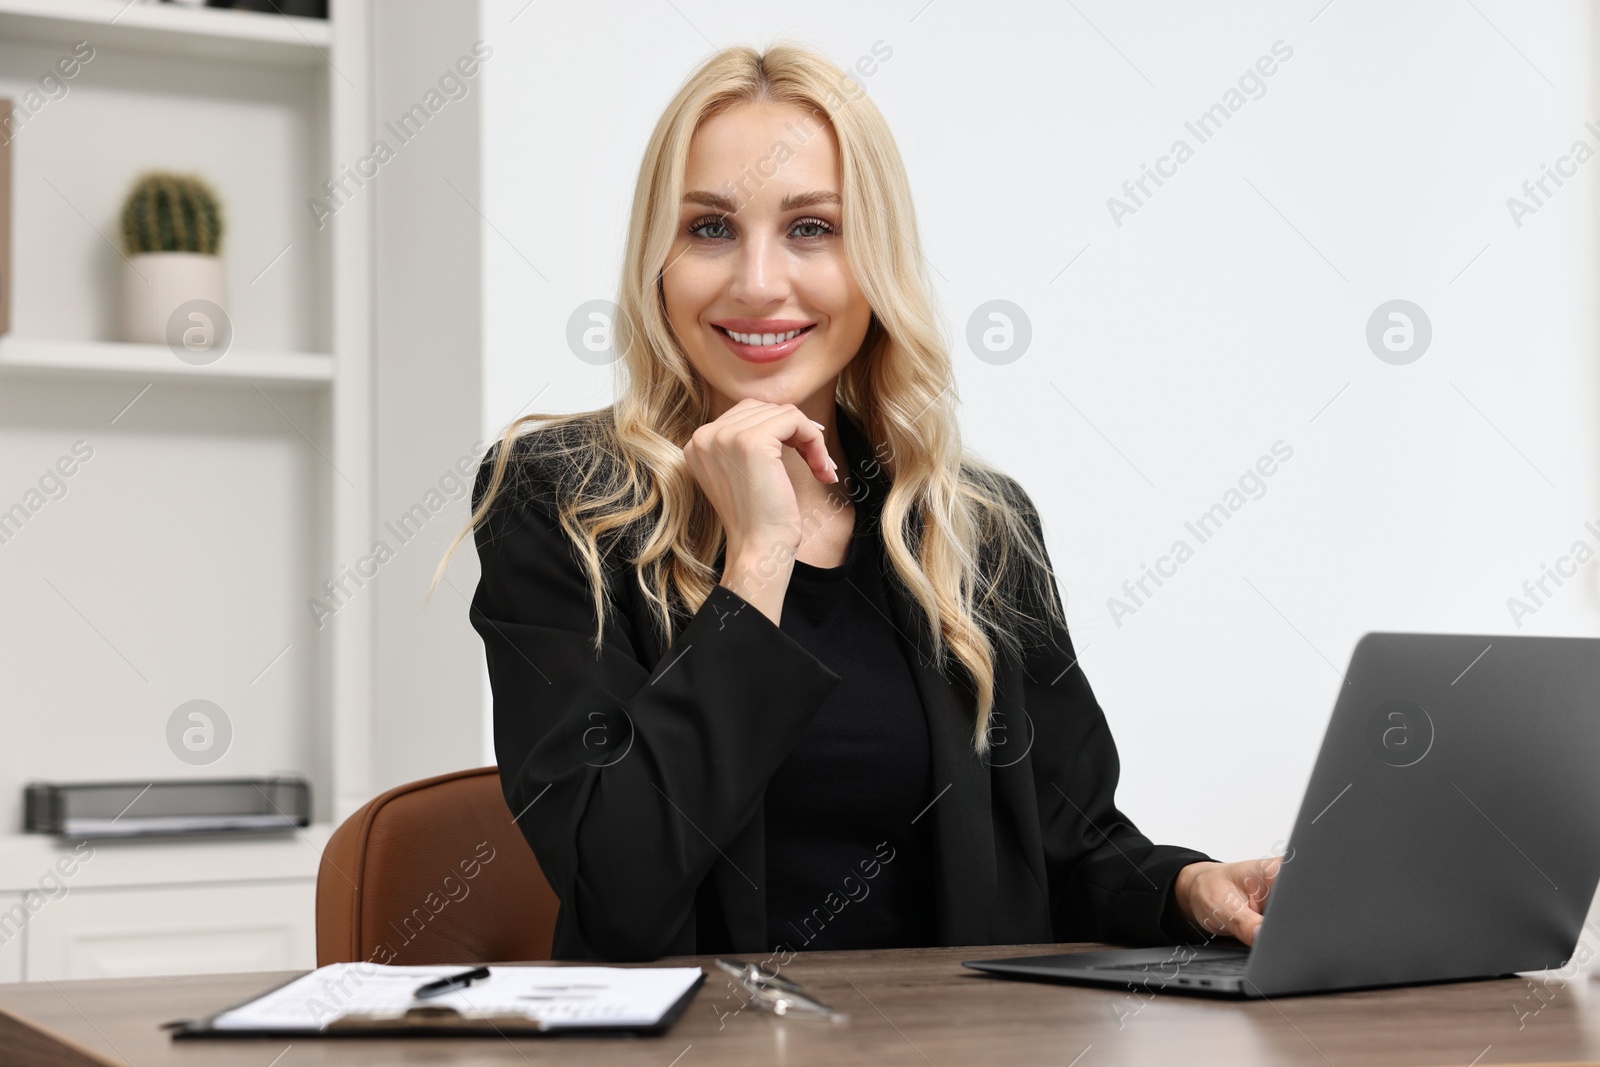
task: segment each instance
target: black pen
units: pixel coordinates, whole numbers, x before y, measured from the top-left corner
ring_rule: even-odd
[[[443,977],[420,986],[413,995],[417,999],[424,999],[465,987],[476,979],[489,977],[489,968],[485,966]]]

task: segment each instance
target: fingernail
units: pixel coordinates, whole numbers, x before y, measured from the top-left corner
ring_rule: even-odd
[[[820,430],[825,430],[826,429],[825,425],[815,420],[809,420]]]

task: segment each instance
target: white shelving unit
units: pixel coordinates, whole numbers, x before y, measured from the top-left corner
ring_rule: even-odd
[[[0,590],[11,622],[0,625],[8,739],[0,774],[0,981],[313,966],[310,901],[322,845],[334,825],[373,794],[370,723],[373,603],[356,595],[318,627],[305,610],[320,581],[368,551],[374,522],[371,199],[354,196],[318,229],[303,206],[327,177],[371,148],[371,0],[333,0],[329,21],[116,0],[0,0],[0,96],[20,97],[75,40],[92,44],[95,58],[29,118],[13,141],[13,324],[0,343],[0,512],[22,502],[76,438],[90,443],[95,455],[16,530],[0,525]],[[216,175],[230,224],[225,240],[236,348],[209,366],[189,366],[164,348],[115,341],[118,257],[109,245],[121,192],[139,169],[162,165]],[[305,833],[96,843],[93,860],[68,877],[51,873],[72,845],[21,833],[21,794],[25,781],[265,775],[280,770],[310,778],[316,824]],[[187,766],[166,750],[166,713],[191,697],[217,698],[233,717],[233,748],[212,766]]]

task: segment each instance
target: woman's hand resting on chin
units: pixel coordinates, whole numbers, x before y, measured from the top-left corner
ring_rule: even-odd
[[[775,404],[744,398],[716,419],[699,427],[684,448],[687,466],[722,522],[725,536],[725,561],[720,583],[735,591],[778,624],[801,529],[798,499],[784,456],[785,449],[794,449],[818,482],[831,483],[839,480],[834,460],[828,454],[823,425],[812,420],[793,404]],[[779,580],[767,577],[777,571]]]

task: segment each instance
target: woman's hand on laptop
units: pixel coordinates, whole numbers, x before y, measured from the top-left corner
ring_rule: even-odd
[[[1282,857],[1270,857],[1225,863],[1210,861],[1192,863],[1180,869],[1174,884],[1175,906],[1182,918],[1209,936],[1230,935],[1248,946],[1253,944],[1270,889],[1281,865]]]

